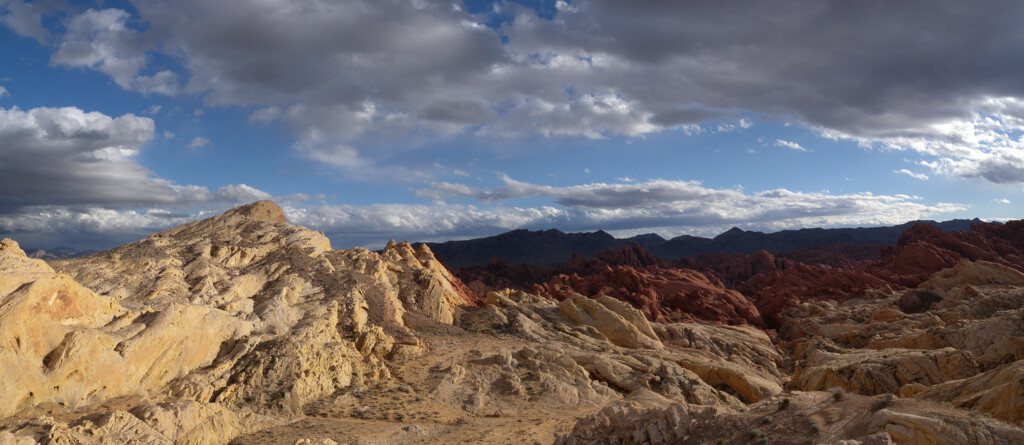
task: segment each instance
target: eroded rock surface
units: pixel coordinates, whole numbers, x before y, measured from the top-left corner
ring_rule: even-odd
[[[444,267],[428,248],[393,242],[378,254],[364,249],[332,250],[323,234],[287,223],[284,212],[271,202],[257,202],[105,252],[47,263],[27,257],[13,240],[0,241],[0,443],[337,444],[346,443],[751,443],[1019,443],[1024,441],[1024,283],[1013,233],[981,227],[979,236],[953,235],[952,241],[928,241],[960,256],[884,276],[862,269],[802,265],[764,253],[726,257],[707,271],[674,268],[631,247],[605,259],[625,263],[612,267],[577,256],[574,267],[594,273],[550,278],[534,292],[504,288],[477,294]],[[745,285],[769,290],[761,298],[725,288]],[[755,303],[772,308],[773,329],[766,329]],[[1002,254],[975,258],[967,246]]]
[[[756,326],[764,326],[760,313],[753,303],[738,292],[724,287],[720,281],[693,270],[650,267],[639,269],[627,266],[607,267],[597,274],[582,277],[577,275],[560,275],[543,284],[535,286],[532,291],[537,294],[563,300],[574,293],[609,296],[629,303],[641,309],[648,318],[663,322],[704,320],[729,324],[748,324]]]

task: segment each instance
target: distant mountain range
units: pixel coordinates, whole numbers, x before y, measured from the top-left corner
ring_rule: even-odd
[[[575,254],[587,256],[629,245],[640,245],[654,255],[666,260],[695,257],[701,254],[727,253],[750,254],[763,250],[773,253],[787,252],[801,248],[845,244],[894,244],[901,234],[916,223],[921,222],[938,227],[945,232],[969,230],[972,223],[983,222],[977,218],[972,220],[960,219],[941,222],[931,221],[912,221],[900,225],[868,228],[804,229],[765,233],[734,228],[713,238],[704,238],[685,235],[667,240],[656,234],[645,234],[623,239],[616,238],[604,231],[576,233],[565,233],[555,229],[540,231],[516,230],[489,237],[440,243],[426,243],[448,267],[453,268],[487,264],[493,259],[505,260],[513,264],[530,264],[538,266],[549,266],[564,263]]]

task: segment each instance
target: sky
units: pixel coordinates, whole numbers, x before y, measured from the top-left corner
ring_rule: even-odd
[[[916,219],[1020,219],[1024,211],[1024,1],[908,1],[897,2],[593,0],[564,1],[292,0],[132,0],[128,1],[0,0],[0,237],[11,237],[28,248],[106,249],[255,200],[274,199],[292,222],[325,232],[335,248],[382,246],[387,240],[436,241],[493,235],[515,229],[605,230],[622,237],[643,233],[712,236],[733,227],[767,232],[794,228],[893,225]]]

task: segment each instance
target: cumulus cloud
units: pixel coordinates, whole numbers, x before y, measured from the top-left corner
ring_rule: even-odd
[[[189,143],[186,147],[192,149],[204,147],[210,145],[211,141],[209,139],[202,137],[194,137]]]
[[[50,59],[51,64],[60,66],[93,68],[109,76],[122,88],[147,93],[155,93],[171,95],[177,93],[177,74],[168,70],[162,70],[150,75],[141,74],[147,63],[146,53],[147,47],[139,32],[129,27],[126,22],[131,17],[126,11],[119,9],[90,9],[71,17],[65,23],[66,32],[61,37],[59,46]]]
[[[993,202],[999,204],[1009,204],[1012,202],[1008,199],[1004,198],[996,198],[998,199],[993,199]]]
[[[63,206],[34,206],[21,209],[19,213],[7,214],[0,214],[0,233],[4,237],[12,237],[24,247],[36,247],[49,248],[61,246],[71,246],[81,249],[107,249],[120,244],[136,241],[150,234],[180,224],[194,220],[196,215],[157,209],[143,210],[120,210],[92,207],[84,208],[80,207],[74,208]]]
[[[404,238],[409,240],[436,239],[453,236],[487,235],[523,227],[550,227],[564,223],[570,218],[566,210],[548,206],[532,208],[498,206],[487,208],[469,205],[435,203],[431,205],[405,204],[378,204],[366,206],[340,205],[328,205],[284,208],[289,221],[324,231],[334,240],[340,240],[341,245],[381,245],[392,237]]]
[[[774,145],[780,147],[787,148],[793,150],[806,152],[808,150],[796,142],[789,141],[778,139]]]
[[[51,33],[42,24],[43,13],[48,12],[41,6],[39,2],[30,4],[19,0],[0,0],[0,23],[6,26],[17,34],[26,37],[30,37],[35,39],[40,42],[45,42]]]
[[[5,87],[1,86],[0,87],[0,98],[2,98],[10,95],[8,91]]]
[[[559,205],[612,209],[616,208],[641,206],[652,203],[660,203],[693,200],[702,200],[711,201],[731,197],[740,192],[729,190],[716,190],[705,188],[697,181],[669,181],[657,180],[644,183],[622,184],[609,184],[599,183],[565,187],[546,186],[517,181],[502,174],[501,179],[505,185],[498,188],[484,188],[444,182],[432,184],[429,188],[417,190],[416,196],[438,200],[454,197],[470,198],[484,203],[530,197],[553,197]]]
[[[180,207],[212,202],[241,202],[264,197],[269,195],[244,185],[229,185],[212,192],[205,187],[193,185],[182,185],[157,177],[134,161],[134,157],[154,136],[154,122],[149,118],[128,114],[118,117],[111,117],[98,112],[87,112],[77,108],[36,108],[25,110],[14,107],[9,109],[0,108],[0,214],[21,213],[25,208],[43,206],[63,206],[112,209],[157,207],[161,206]]]
[[[926,174],[914,172],[908,169],[899,169],[894,171],[894,173],[905,175],[917,179],[923,180],[927,180],[930,178]]]

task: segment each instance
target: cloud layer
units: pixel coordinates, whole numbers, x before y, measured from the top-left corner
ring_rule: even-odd
[[[655,231],[671,237],[684,233],[711,236],[735,226],[756,230],[773,231],[793,228],[831,226],[860,226],[896,224],[965,209],[961,205],[946,203],[927,204],[912,196],[896,195],[805,193],[779,189],[747,194],[739,189],[711,189],[693,181],[653,181],[631,184],[590,184],[566,187],[545,186],[516,181],[506,177],[504,187],[480,188],[440,182],[418,192],[419,196],[439,199],[431,205],[378,205],[368,206],[324,205],[287,209],[289,218],[294,222],[323,230],[344,244],[380,245],[390,236],[418,240],[441,240],[453,237],[481,236],[519,228],[542,229],[556,227],[569,231],[609,230],[634,232]],[[554,204],[535,206],[507,205],[503,202],[522,198],[552,198]],[[439,200],[469,198],[482,204],[455,204]]]
[[[309,159],[337,159],[337,146],[352,147],[364,159],[377,153],[358,143],[366,134],[463,133],[507,137],[526,135],[601,137],[616,135],[639,136],[672,128],[692,131],[701,125],[736,122],[745,115],[804,125],[832,138],[851,139],[867,145],[919,152],[921,164],[938,174],[976,178],[994,182],[1024,182],[1024,148],[1021,141],[1024,58],[1006,56],[1024,53],[1024,37],[1017,19],[1024,14],[1024,4],[1005,0],[973,6],[954,0],[833,3],[804,0],[784,2],[622,2],[610,0],[561,1],[537,10],[506,1],[472,14],[459,4],[396,0],[374,1],[136,1],[137,21],[120,9],[95,9],[64,15],[61,30],[42,28],[39,11],[18,0],[0,2],[0,20],[16,32],[58,45],[50,63],[101,70],[125,89],[162,94],[185,92],[202,95],[209,105],[253,106],[253,121],[283,121],[291,127]],[[155,66],[146,51],[166,54],[181,64],[175,71]]]
[[[130,114],[115,117],[71,107],[20,109],[16,107],[8,109],[0,108],[0,233],[15,234],[68,232],[64,236],[70,239],[75,233],[114,234],[128,233],[136,234],[186,221],[189,215],[181,212],[197,205],[243,203],[272,197],[267,193],[241,183],[222,186],[213,191],[203,186],[183,185],[155,176],[132,159],[154,135],[154,124],[151,119]],[[124,209],[166,209],[141,211]]]
[[[245,185],[229,185],[212,192],[204,186],[182,185],[157,177],[134,161],[134,157],[154,135],[154,124],[151,119],[128,114],[115,118],[96,112],[87,112],[74,107],[21,109],[15,107],[8,109],[0,108],[0,214],[16,212],[25,207],[42,206],[74,206],[112,208],[167,206],[179,208],[199,203],[218,202],[235,203],[267,198],[269,194]]]

